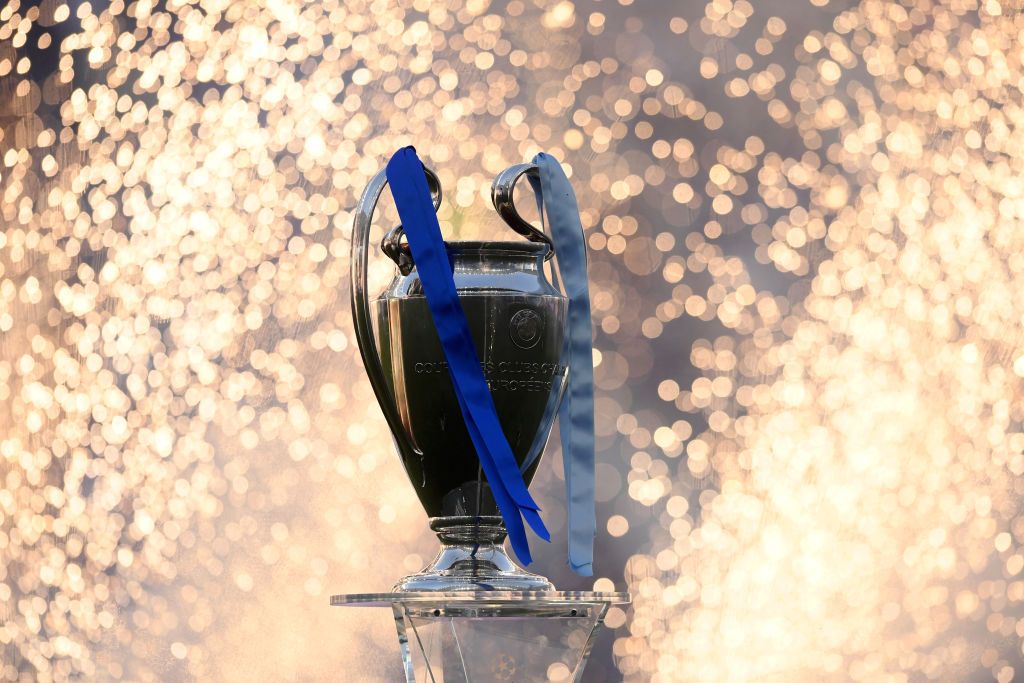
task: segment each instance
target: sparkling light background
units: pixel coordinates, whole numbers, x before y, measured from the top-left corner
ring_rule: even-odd
[[[451,237],[512,237],[485,201],[493,175],[543,149],[564,160],[577,188],[590,247],[599,433],[597,581],[576,578],[564,567],[564,512],[556,442],[534,485],[557,542],[539,549],[536,568],[564,588],[629,589],[636,603],[610,613],[586,681],[1014,679],[1024,675],[1024,515],[1024,391],[1024,22],[1018,2],[938,0],[644,2],[241,0],[73,2],[8,0],[0,18],[0,681],[394,680],[400,675],[389,615],[328,608],[330,593],[382,590],[422,565],[435,547],[362,372],[350,326],[347,277],[351,209],[363,186],[396,147],[412,142],[439,172],[446,191],[442,226]],[[370,265],[374,288],[383,287],[394,267],[380,256]]]

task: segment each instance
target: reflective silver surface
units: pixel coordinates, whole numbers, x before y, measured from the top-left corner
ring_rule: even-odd
[[[491,194],[492,204],[501,217],[516,231],[531,241],[544,243],[553,248],[553,244],[550,238],[521,217],[514,204],[514,189],[519,179],[524,175],[537,177],[539,172],[536,164],[519,164],[510,167],[501,172],[492,183]]]
[[[367,373],[392,432],[406,472],[443,545],[438,555],[424,571],[401,580],[394,590],[551,590],[550,581],[519,569],[502,548],[506,530],[466,428],[419,275],[399,227],[388,232],[382,248],[400,267],[394,279],[381,295],[370,303],[366,290],[367,243],[373,210],[387,180],[382,171],[371,181],[357,208],[352,240],[352,304],[357,337]],[[535,473],[565,386],[566,368],[561,360],[567,300],[548,280],[542,264],[552,254],[549,240],[531,227],[533,242],[447,242],[454,280],[500,423],[528,486]],[[494,187],[511,189],[523,171],[500,176]],[[425,169],[437,209],[441,189],[431,171]]]
[[[547,245],[524,242],[454,242],[449,245],[456,285],[501,425],[528,484],[532,477],[551,426],[566,374],[561,358],[566,301],[545,279],[542,267]],[[414,488],[430,517],[498,514],[464,421],[417,270],[406,276],[398,275],[372,307],[382,371],[410,449],[400,453]]]

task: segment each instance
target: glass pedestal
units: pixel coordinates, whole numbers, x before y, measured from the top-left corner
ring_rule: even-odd
[[[424,591],[338,595],[331,597],[331,606],[391,607],[395,622],[407,683],[483,683],[493,681],[528,683],[539,681],[579,681],[595,638],[610,605],[629,603],[629,594],[609,592],[525,591],[428,592]]]

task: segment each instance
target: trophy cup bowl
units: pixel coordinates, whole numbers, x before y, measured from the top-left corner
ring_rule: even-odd
[[[503,549],[506,529],[464,422],[435,325],[408,247],[401,242],[402,226],[393,229],[383,238],[382,251],[396,262],[399,271],[384,292],[371,302],[366,291],[367,242],[374,209],[387,182],[383,170],[372,179],[357,206],[352,239],[352,302],[356,333],[363,361],[409,479],[442,545],[438,554],[424,570],[401,579],[392,590],[402,592],[499,590],[503,591],[554,590],[550,582],[517,566]],[[565,387],[567,371],[562,359],[567,300],[545,276],[544,261],[553,255],[550,240],[498,201],[510,196],[515,180],[532,168],[522,164],[503,173],[495,183],[495,205],[512,227],[532,241],[453,241],[446,244],[456,287],[500,422],[527,486],[537,468]],[[440,203],[440,184],[433,172],[425,168],[436,211]]]

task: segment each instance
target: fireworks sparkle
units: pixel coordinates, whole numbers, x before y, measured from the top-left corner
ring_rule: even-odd
[[[551,2],[121,0],[72,3],[10,1],[0,11],[0,504],[0,680],[329,680],[341,670],[365,680],[394,678],[390,624],[325,608],[329,592],[376,590],[421,566],[433,546],[357,359],[347,303],[350,207],[392,150],[410,142],[438,170],[445,192],[441,227],[456,238],[511,237],[485,204],[494,174],[543,150],[566,162],[579,196],[589,246],[596,335],[599,535],[596,589],[628,588],[636,603],[608,614],[610,656],[597,652],[588,675],[599,680],[899,680],[978,672],[1006,682],[1022,675],[1024,524],[1017,511],[1024,488],[1024,305],[1016,294],[1024,289],[1024,16],[1009,2],[954,0],[764,2],[713,0],[680,13],[673,3]],[[554,447],[536,482],[549,527],[565,527]],[[563,587],[574,587],[557,547],[539,550],[541,569]],[[393,264],[371,260],[371,285],[384,286]]]

